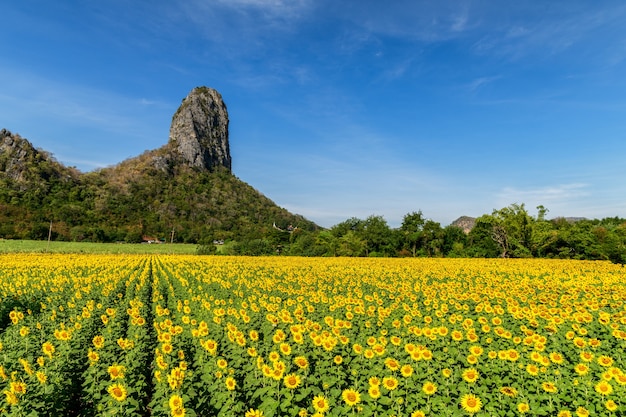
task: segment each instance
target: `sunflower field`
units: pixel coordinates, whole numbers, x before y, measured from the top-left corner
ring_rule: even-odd
[[[351,416],[626,416],[626,275],[623,267],[606,262],[492,259],[413,259],[237,257],[169,255],[2,254],[0,264],[0,414],[11,416]]]

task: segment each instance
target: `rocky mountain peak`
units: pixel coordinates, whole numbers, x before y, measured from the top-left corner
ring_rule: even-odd
[[[211,170],[219,166],[225,167],[231,172],[231,158],[229,146],[229,134],[228,129],[229,121],[226,106],[219,92],[207,87],[196,87],[189,93],[173,116],[171,125],[168,145],[176,151],[182,162],[190,166],[202,169]]]
[[[466,216],[461,216],[453,222],[452,221],[451,225],[459,227],[467,234],[468,233],[472,230],[475,225],[476,221],[476,219],[472,217]]]

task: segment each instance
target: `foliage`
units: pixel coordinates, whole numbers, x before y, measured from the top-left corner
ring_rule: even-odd
[[[0,138],[9,140],[11,150],[0,149],[0,238],[82,242],[116,242],[137,243],[149,238],[169,242],[198,244],[197,254],[213,253],[212,245],[205,242],[224,241],[215,254],[264,255],[407,257],[536,257],[605,260],[623,264],[626,260],[626,220],[618,218],[569,220],[563,219],[546,220],[547,208],[539,205],[536,218],[530,215],[523,204],[515,203],[479,217],[467,235],[454,225],[442,228],[439,223],[424,217],[420,210],[405,215],[399,228],[392,230],[382,216],[372,215],[364,219],[352,217],[324,231],[301,216],[291,214],[234,176],[226,169],[200,170],[184,165],[165,162],[164,149],[150,151],[112,167],[85,174],[56,162],[48,153],[33,148],[28,141],[1,129]]]
[[[212,171],[201,170],[180,164],[163,167],[159,162],[163,159],[163,149],[150,151],[115,166],[84,174],[73,168],[64,167],[44,151],[34,149],[27,140],[3,130],[1,140],[8,136],[14,144],[11,152],[0,152],[0,237],[7,239],[48,239],[50,222],[53,222],[52,240],[139,243],[146,236],[186,243],[196,243],[208,239],[234,239],[242,241],[265,238],[271,228],[272,223],[296,226],[305,230],[314,230],[316,226],[301,216],[291,214],[233,175],[226,168],[217,168]]]

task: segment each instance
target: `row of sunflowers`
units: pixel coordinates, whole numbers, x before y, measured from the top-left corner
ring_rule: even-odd
[[[0,413],[12,416],[262,416],[534,416],[617,416],[626,413],[626,278],[622,267],[603,262],[544,260],[278,258],[123,255],[0,254]]]

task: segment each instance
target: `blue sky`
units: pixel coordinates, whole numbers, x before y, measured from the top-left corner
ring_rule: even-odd
[[[1,2],[2,34],[0,41],[0,126],[22,135],[63,162],[85,171],[108,166],[166,144],[173,112],[193,87],[203,85],[218,89],[228,106],[233,173],[280,205],[327,227],[351,217],[383,216],[393,228],[399,226],[404,215],[416,210],[445,226],[462,215],[479,216],[514,203],[524,203],[533,216],[539,203],[549,208],[548,216],[626,217],[626,3],[619,1],[426,1],[316,0],[54,1],[21,0]]]

